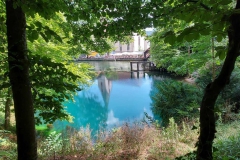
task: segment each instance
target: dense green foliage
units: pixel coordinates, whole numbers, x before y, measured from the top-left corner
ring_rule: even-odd
[[[209,69],[212,71],[212,74],[215,74],[215,65],[220,65],[218,64],[222,61],[216,56],[220,48],[226,48],[226,39],[224,39],[220,42],[216,41],[216,40],[211,38],[211,36],[202,36],[198,39],[190,42],[184,40],[170,45],[170,44],[164,42],[162,35],[164,31],[163,29],[157,29],[151,37],[149,38],[151,42],[151,57],[153,61],[157,64],[157,66],[165,68],[169,71],[181,75],[191,74],[207,64],[209,65]]]
[[[238,99],[237,97],[239,96],[239,91],[240,89],[238,84],[240,80],[240,70],[236,65],[235,69],[232,74],[230,78],[230,82],[223,90],[219,96],[220,103],[224,103],[224,101],[231,99],[231,100]],[[196,79],[195,81],[198,87],[202,88],[200,89],[204,89],[204,87],[212,81],[212,71],[207,64],[206,66],[204,66],[198,70],[198,75],[196,75]],[[216,68],[215,70],[216,74],[218,74],[222,66],[223,65],[219,65],[214,67]]]
[[[6,42],[6,29],[4,24],[5,16],[5,10],[3,9],[1,9],[0,14],[0,48],[0,82],[0,111],[4,111],[7,92],[7,89],[2,89],[5,88],[6,88],[10,85],[8,85],[3,82],[8,81],[8,76],[3,68],[7,68],[8,63],[7,62],[7,56],[5,52],[6,52],[7,43]],[[0,7],[2,7],[4,3],[1,0],[0,3]]]
[[[217,133],[215,141],[214,139],[213,158],[215,160],[236,160],[240,159],[239,148],[240,135],[239,132],[240,129],[239,124],[239,119],[238,121],[234,121],[230,123],[218,123],[217,128],[218,132]],[[176,158],[176,160],[194,160],[196,155],[196,154],[195,150],[194,152],[191,152],[183,156]]]
[[[192,40],[197,40],[201,37],[207,35],[212,37],[216,37],[216,40],[220,42],[226,36],[226,32],[228,24],[228,17],[232,12],[230,11],[233,5],[231,0],[221,1],[206,1],[202,2],[198,1],[177,1],[174,0],[170,1],[160,1],[155,3],[159,5],[158,10],[153,14],[153,18],[158,18],[154,25],[157,26],[161,26],[158,28],[165,28],[162,32],[161,36],[166,43],[174,44],[176,42],[184,42],[182,41],[192,42]]]
[[[222,159],[235,160],[240,159],[240,153],[238,149],[239,148],[240,136],[239,131],[240,127],[239,126],[239,121],[235,121],[230,123],[225,124],[219,123],[218,126],[218,133],[216,134],[216,138],[214,141],[214,159],[220,160]]]
[[[236,60],[239,55],[240,34],[239,30],[240,24],[240,16],[238,12],[240,5],[239,1],[226,0],[222,1],[176,1],[174,0],[170,1],[160,1],[161,7],[157,8],[158,12],[154,12],[153,16],[159,19],[153,24],[159,24],[160,28],[165,28],[160,37],[165,39],[163,41],[172,45],[181,42],[190,42],[206,35],[210,36],[213,45],[215,38],[219,43],[228,36],[228,47],[222,46],[213,48],[212,44],[212,58],[213,62],[212,71],[212,82],[206,85],[200,107],[200,132],[196,159],[205,159],[210,160],[213,158],[212,153],[212,149],[213,141],[215,137],[216,128],[215,109],[216,111],[215,104],[218,96],[224,88],[230,81],[230,76],[234,68]],[[216,51],[216,56],[222,59],[226,58],[223,66],[217,77],[214,73],[214,48]],[[185,68],[182,69],[186,72]]]
[[[72,56],[68,54],[71,52],[69,43],[60,43],[65,42],[72,38],[65,34],[64,30],[65,28],[61,29],[62,22],[64,19],[63,15],[59,13],[53,19],[48,21],[38,15],[33,18],[29,18],[29,25],[28,36],[30,41],[28,41],[29,51],[30,77],[32,84],[32,88],[34,100],[34,106],[36,114],[36,120],[37,124],[41,123],[40,119],[41,120],[46,123],[53,123],[57,119],[69,119],[69,116],[64,110],[63,102],[72,98],[76,90],[80,90],[86,85],[90,84],[90,80],[93,73],[88,69],[91,67],[86,64],[79,64],[77,65],[72,62]],[[6,54],[1,54],[3,63],[1,63],[1,86],[2,90],[1,91],[3,95],[6,95],[6,88],[10,86],[8,78],[8,72],[6,60]],[[49,29],[53,34],[58,41],[50,36],[47,40],[42,33],[43,28]],[[3,102],[1,107],[3,111],[6,97],[1,95]],[[63,41],[56,33],[56,32],[60,35],[66,37]],[[43,36],[38,36],[37,32],[39,32]],[[44,26],[40,24],[44,22]],[[68,28],[69,34],[71,30]]]
[[[185,82],[182,82],[168,79],[158,83],[151,93],[151,97],[153,101],[152,105],[153,107],[152,109],[156,116],[161,117],[163,125],[167,125],[170,117],[173,117],[179,122],[185,118],[189,119],[193,119],[198,117],[199,110],[201,97],[204,89],[206,85],[212,81],[212,63],[207,62],[204,66],[195,71],[195,75],[191,77],[195,79],[195,84],[189,84]],[[240,76],[239,69],[237,66],[234,72],[233,72],[231,77],[230,82],[220,94],[216,103],[215,113],[219,115],[218,119],[223,122],[227,122],[239,119],[238,118],[240,97],[239,99],[239,93],[240,89],[238,84]],[[222,65],[215,65],[215,74],[218,74],[220,70]]]
[[[230,82],[221,92],[216,102],[215,112],[221,115],[223,119],[223,121],[236,120],[237,113],[239,113],[239,107],[240,97],[239,93],[240,89],[239,87],[240,75],[240,71],[238,67],[236,65],[236,67],[232,74],[230,78]],[[212,80],[212,70],[208,68],[210,67],[207,65],[198,70],[198,74],[195,78],[197,79],[195,81],[197,86],[202,89],[204,89],[206,85],[210,83]],[[223,65],[217,65],[216,64],[215,69],[216,74],[218,74],[222,66]],[[233,116],[229,117],[224,117],[230,114]]]
[[[167,79],[163,81],[156,85],[157,91],[155,95],[151,97],[153,100],[152,108],[153,112],[154,113],[159,116],[162,120],[162,124],[165,126],[169,123],[169,118],[174,117],[174,119],[178,122],[180,122],[185,119],[189,119],[189,120],[197,118],[199,114],[199,106],[200,98],[202,93],[200,89],[199,89],[195,86],[183,82]]]
[[[160,38],[162,33],[162,31],[156,31],[150,39],[151,43],[151,55],[152,59],[157,65],[157,66],[165,68],[169,71],[173,72],[179,75],[184,75],[193,73],[195,71],[204,64],[211,59],[211,54],[209,54],[209,53],[211,46],[210,40],[209,36],[201,37],[201,39],[199,40],[195,40],[192,42],[183,41],[172,45],[165,43],[163,38]]]
[[[32,82],[33,90],[34,104],[36,112],[37,123],[40,123],[41,118],[46,123],[53,123],[57,119],[69,119],[68,114],[64,110],[63,102],[72,98],[76,90],[80,90],[86,85],[90,84],[91,75],[93,75],[89,69],[91,67],[86,64],[73,64],[72,59],[73,54],[67,41],[71,40],[71,28],[68,28],[64,16],[60,13],[59,13],[49,21],[37,15],[33,18],[30,18],[29,23],[34,24],[32,28],[35,28],[36,30],[40,30],[40,34],[42,28],[48,28],[52,30],[50,31],[56,32],[60,35],[66,37],[63,39],[57,39],[57,41],[53,38],[49,37],[49,40],[41,34],[34,40],[29,42],[29,48],[30,52],[29,56],[30,62],[30,78]],[[44,26],[38,24],[43,22]],[[61,27],[65,24],[65,27]]]

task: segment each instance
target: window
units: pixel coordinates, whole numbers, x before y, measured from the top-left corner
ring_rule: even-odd
[[[127,51],[131,50],[130,49],[130,44],[127,44]]]

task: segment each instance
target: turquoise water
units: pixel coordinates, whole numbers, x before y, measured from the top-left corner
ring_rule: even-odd
[[[58,121],[53,124],[56,129],[64,129],[67,125],[78,129],[81,127],[86,127],[88,124],[93,133],[94,133],[100,129],[104,129],[104,130],[119,126],[125,122],[141,121],[144,116],[144,111],[150,116],[154,117],[154,116],[151,110],[151,105],[152,101],[149,95],[153,95],[155,93],[154,89],[154,85],[169,76],[162,74],[155,74],[149,75],[149,73],[137,72],[112,72],[105,74],[100,74],[90,87],[87,88],[82,91],[77,92],[77,94],[74,98],[74,102],[70,101],[65,103],[66,109],[71,115],[75,117],[72,123],[64,121]]]

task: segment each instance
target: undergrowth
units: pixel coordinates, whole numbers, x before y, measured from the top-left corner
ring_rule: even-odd
[[[98,159],[115,160],[130,160],[135,159],[139,160],[154,159],[174,159],[175,157],[183,155],[194,150],[194,146],[198,137],[197,130],[192,130],[192,126],[183,122],[181,125],[177,125],[172,117],[169,122],[169,126],[161,129],[141,123],[137,123],[130,126],[127,123],[119,128],[112,129],[111,131],[100,131],[97,136],[98,138],[93,141],[91,137],[91,132],[88,126],[87,129],[81,128],[79,132],[71,128],[66,129],[66,131],[62,133],[53,132],[47,139],[43,140],[39,144],[39,158],[42,159],[83,159],[100,160]],[[58,147],[55,147],[57,143]]]
[[[240,145],[240,127],[239,123],[240,121],[236,121],[226,124],[218,124],[218,130],[216,134],[216,137],[214,141],[214,153],[213,155],[215,160],[223,160],[221,159],[228,160],[240,160],[240,149],[239,151]]]
[[[80,128],[80,130],[76,130],[68,126],[65,131],[59,132],[53,131],[46,137],[38,137],[38,154],[40,160],[65,160],[69,159],[86,160],[97,160],[101,159],[108,160],[163,160],[174,159],[176,158],[188,160],[194,159],[196,150],[195,146],[198,136],[198,129],[192,130],[193,126],[199,126],[196,122],[188,123],[184,122],[177,124],[172,117],[169,121],[169,126],[165,128],[159,128],[154,126],[150,126],[143,123],[138,123],[131,125],[127,123],[118,128],[115,128],[110,131],[102,131],[98,133],[97,138],[93,140],[91,134],[90,127],[84,128]],[[240,130],[239,121],[235,121],[227,124],[218,123],[216,137],[214,141],[214,160],[236,160],[240,159],[240,154],[239,150],[240,146]],[[0,132],[0,159],[9,160],[13,160],[17,158],[16,149],[16,136],[9,132]]]

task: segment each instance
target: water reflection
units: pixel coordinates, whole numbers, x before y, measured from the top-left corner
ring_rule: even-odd
[[[112,88],[112,84],[111,80],[107,79],[107,77],[103,74],[99,74],[101,75],[97,78],[99,90],[101,91],[101,94],[105,104],[105,106],[108,106],[109,101],[110,97],[110,93]]]
[[[94,70],[97,71],[107,71],[105,70],[110,69],[114,71],[130,71],[130,62],[128,61],[86,61],[84,62],[89,64],[93,66],[94,66]],[[82,64],[84,61],[81,61]]]
[[[65,121],[58,121],[54,123],[54,127],[57,129],[64,129],[67,125],[72,127],[76,129],[78,129],[81,127],[85,127],[89,124],[95,131],[101,129],[105,129],[107,125],[106,124],[108,117],[108,109],[106,105],[102,102],[98,94],[95,93],[91,91],[84,91],[82,92],[78,92],[77,96],[74,97],[74,102],[69,102],[64,105],[67,107],[67,111],[73,116],[74,116],[73,123],[69,123]]]
[[[78,129],[81,127],[85,127],[89,124],[94,134],[100,129],[108,129],[121,124],[126,121],[132,122],[136,120],[142,120],[144,116],[144,112],[153,117],[151,109],[151,105],[152,101],[149,94],[154,94],[154,90],[155,81],[160,81],[166,77],[166,75],[159,75],[153,74],[153,75],[142,72],[141,73],[123,72],[113,72],[109,71],[104,73],[100,73],[96,80],[94,82],[92,86],[82,91],[78,92],[74,98],[75,102],[67,102],[65,105],[67,106],[67,110],[71,115],[75,117],[73,123],[63,122],[59,121],[54,124],[55,127],[64,129],[68,125]]]

